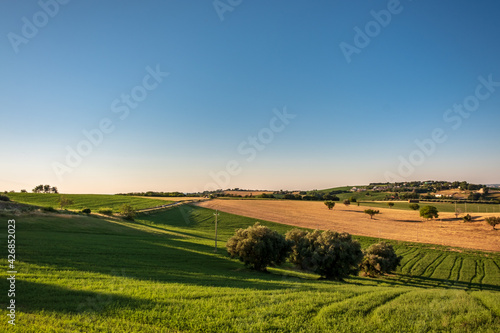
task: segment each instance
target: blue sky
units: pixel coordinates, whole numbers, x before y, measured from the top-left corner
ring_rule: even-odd
[[[498,59],[500,52],[500,4],[496,1],[312,1],[227,1],[166,1],[41,1],[3,2],[0,6],[0,54],[0,101],[3,141],[0,168],[0,190],[30,189],[41,183],[55,185],[65,193],[111,193],[137,191],[197,191],[214,187],[264,189],[309,189],[394,180],[465,180],[477,183],[499,183],[500,65]],[[454,105],[469,103],[462,113],[453,111]],[[441,129],[441,140],[433,140],[432,132]],[[358,51],[346,56],[345,45]],[[284,122],[275,114],[291,114]],[[68,161],[69,150],[80,156]],[[94,144],[83,132],[94,133]],[[102,121],[107,125],[105,134],[99,127]],[[428,143],[419,147],[414,141]]]

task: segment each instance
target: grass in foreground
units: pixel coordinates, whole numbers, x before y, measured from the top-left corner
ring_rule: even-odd
[[[102,332],[164,332],[187,331],[229,332],[268,331],[295,332],[419,332],[424,331],[495,332],[500,330],[500,258],[496,253],[446,251],[445,247],[392,242],[404,259],[400,272],[392,277],[381,279],[354,277],[343,283],[317,280],[317,276],[298,272],[290,268],[271,268],[269,274],[253,272],[225,254],[224,245],[236,228],[252,225],[256,220],[220,212],[218,253],[213,253],[214,217],[211,210],[188,206],[183,206],[151,215],[140,214],[136,223],[79,216],[39,215],[16,217],[17,264],[16,326],[7,328],[14,332],[66,331]],[[4,319],[0,324],[1,330],[7,330],[6,304],[7,298],[3,295],[0,314]],[[268,222],[261,222],[280,232],[286,232],[291,227]],[[363,249],[377,240],[362,236]],[[7,217],[0,217],[2,222],[2,240],[5,238]],[[1,289],[8,290],[6,280],[2,278]],[[2,257],[4,267],[8,262]]]
[[[123,204],[130,204],[135,210],[140,210],[168,204],[172,201],[125,196],[113,195],[79,194],[62,194],[67,198],[72,200],[73,204],[66,207],[67,209],[76,210],[80,210],[84,208],[88,208],[94,211],[104,207],[113,210],[114,212],[118,212]],[[8,193],[7,196],[13,201],[21,203],[44,207],[49,207],[58,208],[61,194],[29,193]]]

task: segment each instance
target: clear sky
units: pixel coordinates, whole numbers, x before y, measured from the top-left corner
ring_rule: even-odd
[[[2,136],[0,163],[0,190],[30,190],[37,184],[51,184],[66,193],[111,193],[137,191],[194,191],[213,188],[310,189],[396,180],[465,180],[475,183],[499,183],[500,147],[500,2],[492,0],[310,1],[212,0],[196,1],[92,1],[44,0],[39,1],[3,1],[0,5],[0,129]]]

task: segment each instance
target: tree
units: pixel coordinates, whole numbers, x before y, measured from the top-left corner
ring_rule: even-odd
[[[365,275],[374,277],[388,273],[395,270],[399,266],[402,258],[401,256],[397,256],[391,244],[384,242],[371,245],[364,253],[364,257],[360,265],[360,269]]]
[[[409,207],[413,210],[418,210],[420,208],[419,204],[413,203],[415,204],[410,204]]]
[[[493,227],[493,230],[496,230],[495,227],[498,224],[500,224],[500,217],[488,217],[484,219],[487,223]]]
[[[253,225],[245,229],[238,229],[232,237],[227,242],[226,247],[228,252],[232,258],[236,257],[247,265],[258,271],[266,271],[267,266],[272,264],[279,265],[285,261],[291,250],[292,242],[285,239],[285,237],[265,226],[260,225],[258,222]]]
[[[420,216],[427,219],[428,220],[434,218],[438,218],[438,211],[436,207],[432,206],[425,206],[420,209]]]
[[[359,242],[352,239],[351,235],[347,233],[341,233],[330,231],[321,232],[317,230],[312,232],[294,229],[286,233],[286,239],[293,242],[292,251],[290,258],[291,262],[296,264],[303,269],[316,273],[327,279],[340,280],[352,274],[357,274],[359,270],[359,264],[363,258],[363,254]]]
[[[51,186],[49,185],[43,185],[43,192],[46,193],[50,193],[51,189]]]
[[[472,220],[472,216],[469,214],[468,214],[464,216],[463,219],[464,222],[471,222]]]
[[[351,196],[349,199],[350,202],[356,202],[357,200],[357,199]]]
[[[125,219],[133,221],[136,214],[135,209],[134,211],[133,207],[128,204],[123,204],[120,209],[120,213]]]
[[[394,205],[394,203],[392,202],[388,202],[387,204],[391,209]]]
[[[325,201],[324,204],[329,208],[327,209],[332,210],[335,205],[335,202],[331,201]]]
[[[380,213],[379,210],[368,209],[367,208],[364,212],[369,215],[370,215],[370,218],[373,219],[373,216]]]
[[[21,191],[19,192],[23,193],[27,193],[27,190],[25,189],[21,189]]]
[[[51,187],[50,192],[55,193],[53,194],[58,194],[59,193],[57,187]]]
[[[61,209],[65,208],[65,207],[73,204],[74,203],[72,199],[65,197],[67,196],[62,195],[59,199],[59,204]]]
[[[345,199],[343,202],[343,203],[346,207],[350,205],[351,201],[349,199]]]
[[[309,264],[313,249],[313,244],[319,234],[319,231],[312,232],[312,233],[302,229],[295,228],[288,231],[285,236],[287,241],[290,241],[292,245],[290,254],[289,258],[290,262],[300,267],[301,269],[306,270],[310,266]]]
[[[32,192],[35,193],[41,193],[43,191],[44,187],[43,185],[39,185],[37,186],[34,188],[33,188]]]

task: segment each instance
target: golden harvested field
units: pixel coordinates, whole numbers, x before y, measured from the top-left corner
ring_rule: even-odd
[[[198,197],[153,197],[137,196],[140,198],[144,198],[169,201],[175,202],[184,201],[200,201],[207,200],[206,198]]]
[[[309,202],[278,200],[211,200],[196,204],[202,207],[219,210],[234,214],[301,227],[350,233],[356,235],[375,237],[397,240],[427,243],[491,251],[500,251],[500,230],[494,230],[482,220],[486,216],[491,216],[496,214],[472,214],[476,222],[464,223],[456,219],[453,213],[440,213],[440,219],[431,221],[422,221],[418,212],[383,208],[379,209],[381,213],[372,219],[363,212],[367,208],[354,205],[347,207],[338,202],[333,210],[329,210],[322,202]]]
[[[272,194],[275,192],[271,191],[257,191],[259,190],[253,191],[241,190],[239,191],[224,191],[224,194],[229,195],[233,195],[237,196],[240,195],[244,197],[244,196],[251,195],[255,197],[256,196],[264,194],[262,193],[268,194]]]

